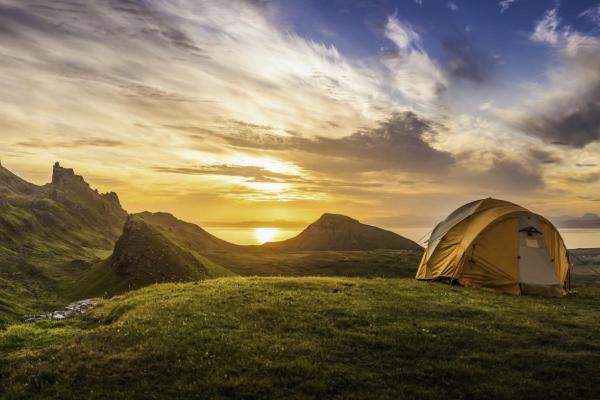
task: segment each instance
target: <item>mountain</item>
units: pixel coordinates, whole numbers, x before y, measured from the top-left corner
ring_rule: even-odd
[[[220,239],[205,236],[203,232],[209,235],[200,228],[176,219],[169,214],[162,213],[156,214],[145,212],[129,216],[122,234],[116,243],[112,255],[107,259],[97,264],[80,280],[74,286],[72,296],[76,298],[90,297],[102,295],[111,295],[157,283],[168,282],[181,282],[235,275],[231,272],[197,253],[195,249],[201,249],[206,245],[214,249]],[[201,239],[196,242],[192,239]]]
[[[99,193],[72,169],[62,167],[58,162],[53,166],[51,182],[40,186],[27,182],[0,165],[0,324],[32,310],[45,310],[65,303],[65,299],[114,294],[155,283],[187,281],[239,274],[315,275],[394,276],[405,273],[406,265],[397,268],[399,256],[412,260],[421,248],[415,243],[392,232],[364,224],[343,215],[325,214],[296,237],[285,241],[255,246],[241,246],[221,240],[196,225],[179,220],[170,214],[145,212],[128,217],[115,192]],[[365,253],[356,257],[343,253],[349,251],[378,249],[401,250],[411,254]],[[292,258],[289,252],[297,252]],[[312,250],[330,251],[319,253]]]
[[[81,272],[80,266],[105,257],[110,251],[121,232],[127,216],[115,193],[102,194],[91,188],[85,180],[71,169],[63,168],[57,162],[53,168],[51,182],[41,186],[27,182],[0,164],[0,322],[13,318],[23,311],[61,303],[60,284]]]
[[[209,233],[197,225],[180,220],[169,213],[159,212],[155,213],[147,212],[143,212],[136,215],[150,223],[159,226],[173,236],[179,241],[189,247],[197,251],[208,250],[241,250],[245,246],[236,245],[223,240]]]
[[[66,261],[78,258],[91,259],[97,251],[110,249],[121,232],[127,213],[121,206],[117,194],[111,193],[101,194],[90,188],[89,184],[80,176],[56,163],[53,168],[52,181],[45,185],[39,186],[26,182],[0,165],[0,264],[10,262],[39,264],[55,258]]]
[[[325,250],[346,251],[374,250],[379,249],[412,250],[420,250],[421,246],[414,242],[393,232],[372,226],[363,224],[356,220],[347,216],[336,214],[325,213],[315,222],[311,224],[296,237],[283,241],[263,244],[261,248],[283,251],[321,251]]]
[[[592,213],[587,213],[580,217],[564,216],[555,218],[556,225],[561,228],[591,229],[600,229],[600,216],[596,214]]]

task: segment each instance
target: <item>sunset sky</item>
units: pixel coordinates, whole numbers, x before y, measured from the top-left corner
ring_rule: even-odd
[[[0,161],[13,172],[38,184],[48,182],[54,161],[75,170],[101,191],[117,191],[127,211],[170,211],[180,218],[207,226],[270,226],[296,228],[326,212],[341,213],[394,230],[431,225],[461,204],[474,199],[491,196],[513,201],[550,216],[573,215],[600,211],[600,6],[597,1],[459,0],[328,0],[205,0],[0,0]]]

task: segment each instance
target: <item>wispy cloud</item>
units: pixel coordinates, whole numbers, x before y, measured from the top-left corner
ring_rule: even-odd
[[[93,147],[118,147],[123,146],[126,144],[119,140],[115,140],[104,138],[87,138],[85,139],[77,139],[69,141],[48,141],[43,139],[29,140],[17,142],[16,145],[21,147],[45,149],[56,148],[70,148]]]
[[[496,64],[477,40],[479,26],[466,36],[439,36],[430,24],[404,20],[409,14],[380,15],[371,50],[365,57],[300,34],[290,25],[281,2],[236,0],[86,1],[0,0],[0,74],[3,78],[0,94],[0,128],[4,158],[7,154],[26,171],[46,171],[47,166],[58,159],[74,167],[94,171],[92,178],[104,185],[103,190],[117,189],[130,212],[152,207],[180,213],[189,220],[209,209],[215,220],[228,218],[227,209],[243,210],[245,202],[256,201],[244,219],[270,220],[294,208],[302,217],[335,207],[389,215],[402,198],[416,211],[427,198],[430,206],[447,204],[447,198],[512,194],[523,197],[552,183],[570,185],[551,173],[555,168],[566,176],[580,163],[592,162],[598,141],[596,114],[598,70],[596,39],[561,26],[557,11],[550,10],[538,23],[530,38],[547,46],[557,59],[548,72],[547,83],[529,92],[510,110],[513,118],[498,118],[494,112],[503,99],[492,97],[500,84],[488,77]],[[483,109],[469,109],[468,100],[490,101]],[[412,9],[427,13],[430,4],[415,0]],[[27,157],[16,158],[16,150],[27,150]],[[452,2],[461,12],[468,2]],[[511,90],[520,82],[501,82]],[[560,149],[551,142],[566,143]],[[35,179],[48,177],[38,172]],[[442,11],[450,4],[441,2]]]
[[[581,17],[585,17],[587,18],[594,23],[600,25],[600,4],[597,5],[589,8],[578,15]]]
[[[554,9],[548,10],[545,14],[536,24],[533,31],[530,36],[530,39],[537,42],[556,44],[558,41],[559,34],[558,31],[559,19],[557,14],[557,10],[555,7]]]
[[[255,181],[275,181],[295,177],[292,175],[274,172],[262,167],[252,166],[233,165],[223,164],[218,164],[216,165],[210,165],[190,167],[172,167],[156,166],[151,169],[157,172],[190,175],[204,175],[227,176],[232,176],[250,178]]]
[[[421,36],[407,23],[403,23],[395,16],[389,16],[385,28],[385,35],[397,46],[394,50],[384,55],[383,62],[393,76],[396,87],[406,98],[418,102],[431,102],[447,87],[446,79],[441,69],[435,61],[431,59],[421,46]]]
[[[500,8],[500,12],[503,13],[509,9],[512,5],[512,4],[516,2],[516,0],[503,0],[498,3],[498,4]]]

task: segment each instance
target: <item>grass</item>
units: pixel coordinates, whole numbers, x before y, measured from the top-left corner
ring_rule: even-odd
[[[408,279],[327,278],[247,278],[235,277],[189,283],[155,285],[100,302],[83,320],[14,325],[0,333],[0,396],[9,399],[77,398],[93,399],[204,398],[339,398],[368,399],[429,398],[433,399],[534,398],[600,398],[600,287],[581,287],[576,295],[564,298],[516,297],[439,284],[423,283]]]
[[[358,277],[413,277],[422,255],[422,251],[410,250],[337,251],[310,251],[276,252],[267,250],[257,249],[252,251],[221,251],[211,250],[203,252],[206,256],[238,274],[245,276],[335,276]]]

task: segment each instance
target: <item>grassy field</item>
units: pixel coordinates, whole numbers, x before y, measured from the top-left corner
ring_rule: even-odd
[[[360,251],[299,251],[277,252],[259,249],[233,252],[229,251],[208,250],[203,252],[206,256],[235,273],[244,276],[334,276],[357,277],[414,277],[417,267],[422,256],[422,250],[382,250]]]
[[[600,399],[600,287],[580,287],[576,295],[560,299],[501,295],[441,284],[423,283],[408,279],[322,278],[251,278],[233,277],[189,283],[155,285],[103,301],[82,320],[13,325],[0,333],[0,396],[9,399],[67,398],[97,399],[204,398],[312,398],[391,399],[406,398],[435,399],[536,398],[553,399],[576,398]]]

